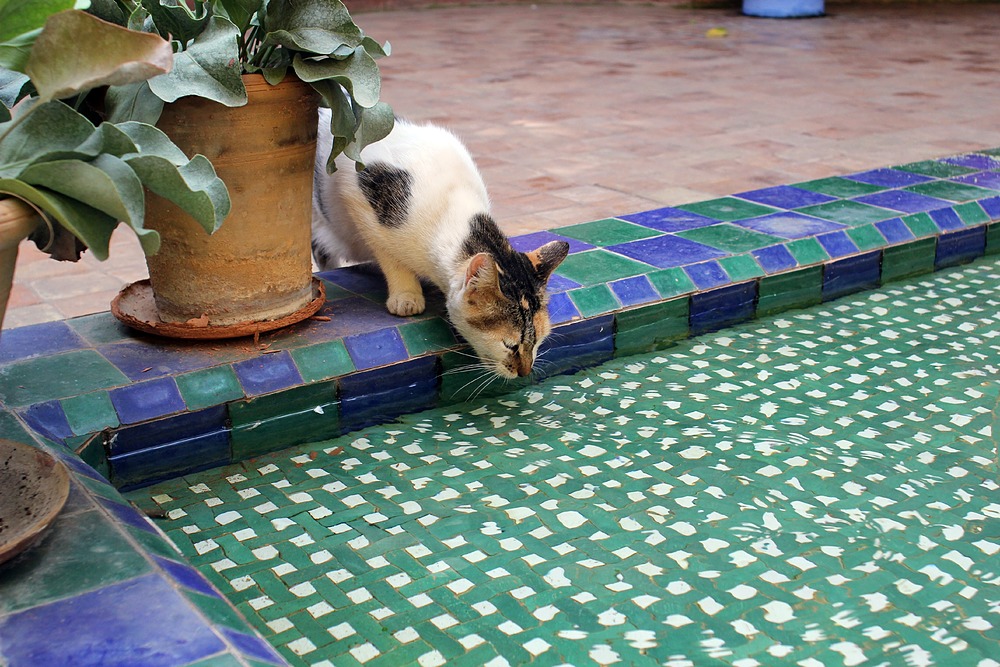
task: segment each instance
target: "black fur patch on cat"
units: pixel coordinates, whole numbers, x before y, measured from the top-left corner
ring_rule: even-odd
[[[543,283],[526,255],[514,250],[494,220],[486,214],[476,214],[470,223],[470,232],[464,243],[463,250],[470,257],[480,252],[487,252],[494,258],[500,270],[499,279],[500,289],[504,296],[518,304],[524,299],[528,305],[527,319],[530,320],[531,315],[539,310],[542,305],[538,293]]]
[[[312,253],[317,265],[320,267],[320,270],[326,270],[326,267],[330,265],[331,257],[326,252],[318,246],[315,240],[312,243]]]
[[[357,175],[360,188],[376,214],[379,223],[388,227],[399,227],[405,223],[411,195],[412,176],[409,172],[382,163],[373,163],[368,165]]]

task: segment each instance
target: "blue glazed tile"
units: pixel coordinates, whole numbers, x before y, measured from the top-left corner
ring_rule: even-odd
[[[768,234],[788,239],[797,239],[843,228],[847,225],[837,222],[821,219],[795,212],[769,214],[771,215],[737,221],[734,224]]]
[[[712,218],[671,207],[657,209],[617,217],[621,219],[664,232],[671,232],[682,231],[706,226],[714,224],[719,221]]]
[[[924,195],[904,190],[888,190],[855,198],[853,201],[881,207],[892,210],[905,213],[912,213],[923,212],[950,206],[950,202]]]
[[[245,392],[248,397],[260,395],[303,384],[303,381],[288,351],[283,351],[275,354],[263,354],[258,357],[233,364],[233,368]]]
[[[797,262],[785,246],[778,245],[760,249],[753,251],[752,254],[767,274],[772,274],[797,267]]]
[[[344,342],[350,356],[358,370],[365,370],[405,360],[409,356],[398,330],[393,327],[372,332],[345,337]]]
[[[980,154],[969,154],[967,155],[957,156],[946,158],[940,161],[950,164],[965,167],[984,170],[991,169],[1000,169],[1000,159]]]
[[[230,430],[224,429],[188,439],[174,441],[120,455],[109,457],[110,475],[116,486],[123,491],[131,490],[162,481],[228,464],[232,461],[231,451]]]
[[[740,198],[778,208],[789,209],[799,208],[835,201],[835,197],[809,191],[793,186],[784,185],[750,191],[734,195]]]
[[[161,378],[113,389],[108,393],[122,424],[133,424],[154,419],[186,410],[186,406],[173,378]]]
[[[0,340],[0,364],[12,361],[32,358],[89,347],[86,342],[64,322],[51,322],[4,330]]]
[[[61,404],[58,400],[33,405],[19,413],[31,429],[43,436],[52,440],[59,442],[73,435],[73,433]]]
[[[822,294],[824,300],[830,300],[862,290],[875,288],[879,285],[881,266],[881,250],[868,253],[831,262],[824,266]]]
[[[560,324],[582,317],[567,293],[563,292],[550,295],[548,306],[548,311],[550,318],[551,324]]]
[[[341,401],[340,424],[344,433],[394,418],[399,415],[433,407],[437,401],[438,388],[437,357],[430,356],[365,372],[349,375],[339,380]]]
[[[949,231],[962,229],[966,227],[956,212],[950,208],[936,210],[928,213],[939,229],[945,232]]]
[[[83,475],[95,480],[102,482],[107,483],[107,479],[98,472],[92,467],[83,461],[75,455],[70,455],[60,458],[67,467],[71,468],[74,473],[79,475]]]
[[[554,328],[552,335],[540,345],[538,355],[540,362],[536,364],[537,371],[535,377],[539,379],[570,372],[602,363],[611,359],[614,353],[614,314],[609,314]]]
[[[978,201],[979,203],[987,214],[995,221],[1000,219],[1000,196],[998,196]]]
[[[906,225],[900,217],[887,220],[881,221],[875,223],[875,227],[879,230],[886,239],[889,244],[894,244],[904,242],[915,238],[913,233]]]
[[[101,345],[97,348],[98,352],[125,374],[130,380],[137,381],[177,374],[213,366],[219,362],[218,354],[214,355],[203,346],[156,339],[152,340],[137,339]]]
[[[225,651],[226,646],[188,602],[159,575],[151,574],[6,616],[0,630],[0,639],[4,646],[4,657],[12,665],[67,665],[70,658],[74,667],[170,667],[193,663]]]
[[[110,512],[116,521],[147,532],[158,534],[156,529],[151,520],[137,510],[134,506],[121,504],[105,498],[99,498],[100,505]]]
[[[153,555],[154,561],[162,568],[179,584],[189,589],[205,595],[218,598],[222,597],[211,585],[198,570],[188,565],[155,555]]]
[[[619,254],[649,264],[658,268],[669,268],[717,258],[727,255],[725,251],[719,250],[703,244],[669,234],[661,236],[612,246],[606,249]]]
[[[200,437],[226,428],[227,411],[225,404],[194,412],[189,412],[117,430],[112,435],[108,448],[110,456],[117,456],[176,442]]]
[[[938,238],[935,259],[935,268],[938,269],[965,263],[983,255],[985,251],[986,235],[986,226],[980,226],[952,233],[941,234]]]
[[[845,178],[861,182],[884,187],[891,188],[908,186],[933,180],[932,178],[912,173],[890,168],[883,168],[850,175]]]
[[[358,294],[383,293],[387,291],[386,282],[380,270],[375,265],[357,265],[319,273],[317,276],[347,290]]]
[[[326,303],[317,314],[329,317],[329,321],[307,320],[296,327],[295,335],[309,342],[319,343],[341,338],[354,334],[360,334],[400,325],[413,319],[403,319],[388,312],[384,304],[358,296],[353,296]],[[425,315],[429,316],[443,313],[443,308],[435,309],[435,295],[440,294],[436,289],[424,294],[428,302]]]
[[[647,277],[643,275],[624,279],[612,282],[608,285],[623,306],[628,307],[660,300],[660,296]]]
[[[550,277],[547,286],[547,290],[550,294],[553,293],[563,292],[580,286],[580,284],[563,276],[554,273]]]
[[[278,655],[272,647],[260,638],[234,630],[221,625],[220,630],[223,634],[236,648],[241,653],[252,660],[259,661],[274,665],[286,665],[285,661]]]
[[[714,288],[731,282],[731,280],[721,265],[718,262],[712,261],[682,267],[698,288],[703,290]]]
[[[529,234],[512,237],[509,240],[513,248],[520,252],[528,252],[536,249],[548,242],[555,241],[563,241],[568,243],[570,248],[569,252],[572,253],[592,249],[596,246],[574,239],[564,237],[549,231],[542,231]]]
[[[995,190],[1000,190],[1000,171],[988,171],[970,174],[950,179],[956,182],[982,187]]]
[[[819,242],[832,258],[840,257],[857,253],[859,250],[856,244],[842,231],[822,235],[817,238]]]
[[[690,333],[694,335],[718,330],[750,319],[754,316],[758,285],[757,281],[750,281],[712,290],[692,294],[690,309]]]

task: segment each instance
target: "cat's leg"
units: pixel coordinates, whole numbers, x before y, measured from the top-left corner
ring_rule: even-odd
[[[386,279],[388,287],[388,298],[386,302],[387,311],[398,316],[408,316],[422,313],[426,307],[421,283],[415,274],[390,256],[383,252],[376,252],[376,259]]]

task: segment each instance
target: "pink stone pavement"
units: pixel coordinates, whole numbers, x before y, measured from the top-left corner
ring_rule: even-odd
[[[492,5],[355,13],[356,22],[377,39],[392,41],[394,55],[383,61],[383,96],[401,116],[447,125],[466,141],[491,190],[495,215],[508,233],[517,234],[771,186],[943,156],[973,149],[1000,146],[1000,75],[1000,18],[996,4],[828,4],[830,15],[822,19],[780,20],[746,18],[733,9],[687,9],[671,5],[605,5]],[[111,259],[101,264],[88,255],[79,264],[55,263],[26,243],[22,246],[5,328],[103,311],[123,284],[147,276],[141,252],[132,234],[121,228],[113,238]]]

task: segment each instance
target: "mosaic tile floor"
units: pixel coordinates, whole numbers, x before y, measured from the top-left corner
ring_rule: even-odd
[[[975,264],[688,340],[659,353],[616,360],[576,375],[557,377],[507,396],[401,417],[397,422],[180,479],[129,494],[135,502],[167,510],[161,527],[294,665],[593,664],[870,665],[1000,665],[1000,509],[996,443],[1000,397],[1000,259],[990,257]]]

